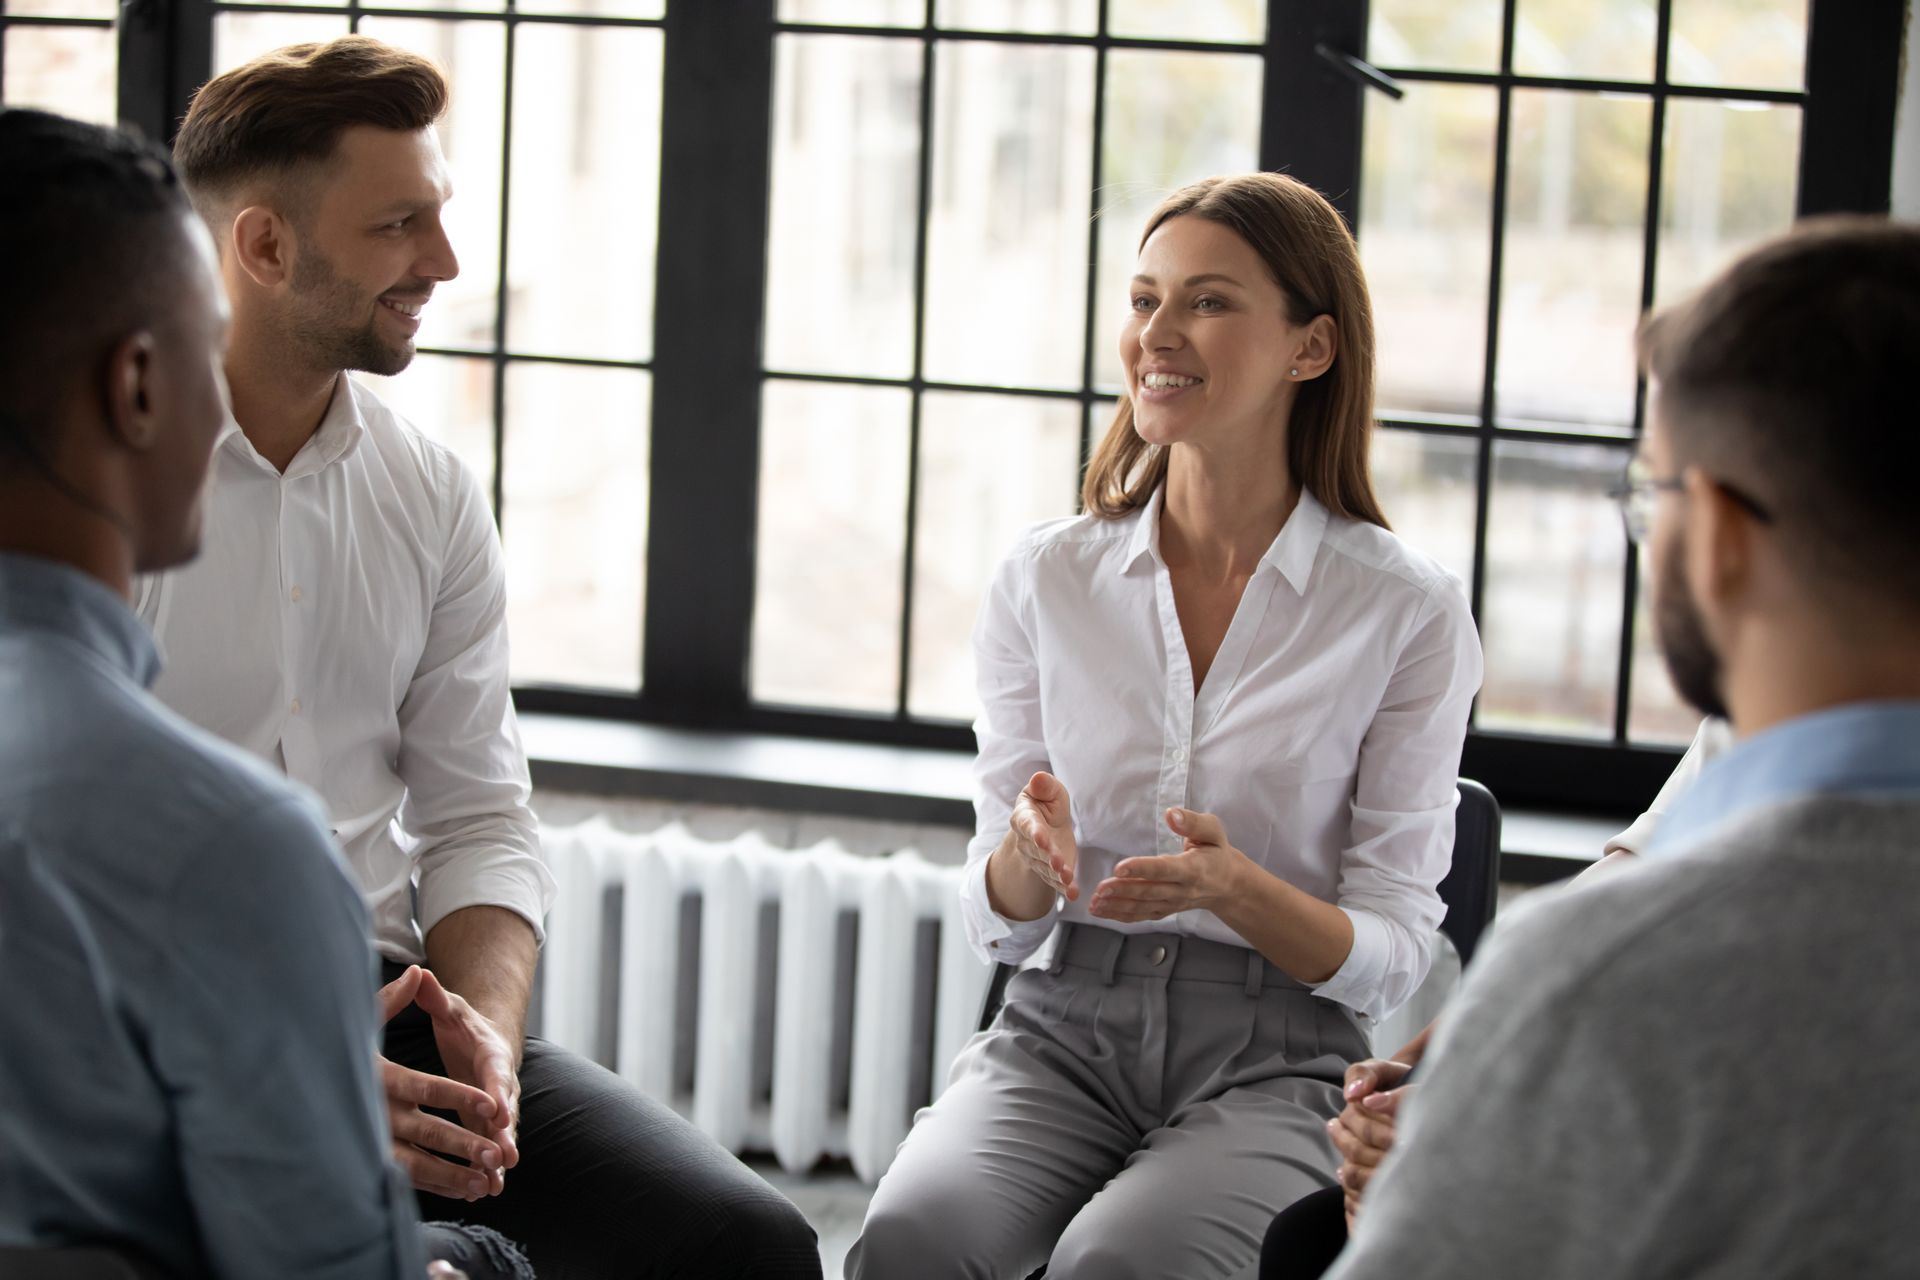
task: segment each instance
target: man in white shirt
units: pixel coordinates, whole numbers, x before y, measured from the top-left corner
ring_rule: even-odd
[[[383,1069],[396,1151],[430,1215],[484,1223],[523,1243],[540,1275],[818,1275],[813,1233],[792,1205],[676,1115],[597,1066],[523,1033],[551,880],[540,858],[528,776],[509,693],[504,577],[496,532],[479,485],[448,449],[424,438],[345,372],[397,373],[411,361],[421,308],[459,266],[439,216],[452,191],[433,127],[445,108],[447,84],[430,62],[362,37],[282,49],[215,79],[196,93],[174,154],[197,208],[213,229],[235,318],[226,366],[234,416],[216,450],[204,557],[145,591],[142,604],[171,660],[156,693],[189,718],[261,756],[318,792],[367,903],[389,980],[422,963],[438,978],[387,1028]],[[454,1149],[403,1094],[417,1072],[448,1075],[489,1093],[499,1118],[460,1117],[486,1143]]]

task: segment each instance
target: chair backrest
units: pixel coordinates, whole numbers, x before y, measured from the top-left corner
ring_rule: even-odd
[[[115,1250],[100,1246],[35,1248],[0,1247],[0,1280],[161,1280],[162,1274],[145,1263]]]
[[[1500,858],[1501,812],[1493,793],[1477,781],[1463,778],[1458,781],[1460,801],[1456,811],[1454,844],[1450,869],[1437,888],[1446,909],[1440,928],[1454,944],[1464,966],[1471,958],[1496,909]],[[1003,963],[996,965],[984,1000],[979,1028],[988,1028],[1004,1000],[1005,988],[1018,967]]]
[[[1450,869],[1437,888],[1447,911],[1440,927],[1454,945],[1464,965],[1471,959],[1480,939],[1493,920],[1497,903],[1501,846],[1501,810],[1494,796],[1484,785],[1464,777],[1457,782],[1460,798],[1455,817],[1454,844]]]

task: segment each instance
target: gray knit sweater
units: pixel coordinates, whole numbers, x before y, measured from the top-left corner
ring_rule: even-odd
[[[1753,811],[1673,858],[1549,896],[1502,923],[1445,1018],[1391,1160],[1369,1190],[1356,1240],[1330,1275],[1335,1279],[1440,1277],[1652,1280],[1657,1277],[1920,1277],[1920,796],[1806,798]]]

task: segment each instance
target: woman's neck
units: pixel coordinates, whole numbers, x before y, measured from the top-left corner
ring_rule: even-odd
[[[1205,579],[1222,581],[1250,576],[1297,505],[1300,490],[1288,472],[1284,458],[1268,441],[1256,456],[1228,456],[1184,444],[1172,445],[1162,506],[1160,548],[1170,567],[1195,571]]]

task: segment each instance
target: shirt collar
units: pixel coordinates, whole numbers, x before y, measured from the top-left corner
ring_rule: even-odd
[[[1883,701],[1850,704],[1804,715],[1744,739],[1710,763],[1657,826],[1648,853],[1662,856],[1704,837],[1715,828],[1760,807],[1810,795],[1841,792],[1920,791],[1920,701]]]
[[[1277,570],[1299,594],[1305,594],[1330,518],[1328,510],[1303,486],[1294,510],[1261,559],[1259,567]],[[1165,487],[1162,483],[1133,517],[1136,523],[1119,570],[1125,574],[1136,565],[1142,556],[1150,556],[1156,564],[1165,565],[1160,550],[1159,521]]]
[[[35,556],[0,552],[0,634],[20,630],[46,631],[77,643],[146,688],[159,674],[160,660],[152,636],[124,600],[104,584],[77,569]]]
[[[348,457],[357,449],[366,432],[354,381],[346,372],[337,375],[334,393],[315,433],[297,453],[285,472],[285,478],[292,479],[319,472]],[[240,443],[233,446],[261,466],[270,466],[253,448],[229,409],[226,424],[217,440],[217,447],[225,447],[238,436]]]

